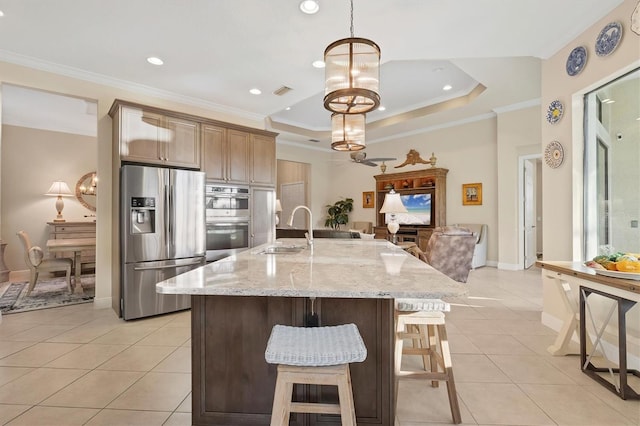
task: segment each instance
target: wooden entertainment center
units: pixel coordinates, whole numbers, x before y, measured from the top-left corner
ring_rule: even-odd
[[[415,242],[424,251],[434,228],[438,226],[446,226],[446,176],[449,169],[437,168],[426,169],[397,173],[382,174],[374,176],[376,180],[376,215],[375,238],[391,239],[385,223],[385,215],[379,212],[382,206],[386,194],[392,188],[401,195],[410,194],[431,194],[432,219],[429,225],[401,225],[397,235],[398,242]]]

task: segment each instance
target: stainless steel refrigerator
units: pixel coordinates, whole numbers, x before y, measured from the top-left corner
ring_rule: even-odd
[[[120,206],[121,258],[121,316],[126,320],[186,309],[190,307],[189,295],[164,295],[156,293],[156,283],[188,271],[205,264],[205,174],[201,172],[132,165],[121,166],[120,178],[121,190]]]

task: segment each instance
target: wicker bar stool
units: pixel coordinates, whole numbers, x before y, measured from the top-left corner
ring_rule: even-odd
[[[265,358],[268,363],[278,365],[278,369],[271,420],[271,426],[288,426],[291,412],[337,414],[341,416],[342,425],[356,426],[356,421],[349,366],[353,362],[361,362],[366,359],[367,350],[355,323],[337,326],[317,327],[294,327],[279,325],[274,326],[265,351]],[[334,385],[338,387],[339,404],[291,402],[294,384]]]
[[[448,340],[446,332],[444,312],[450,311],[450,304],[438,299],[397,299],[395,313],[396,329],[395,352],[395,403],[397,407],[398,386],[401,378],[419,378],[430,380],[433,387],[438,387],[440,381],[445,381],[447,385],[448,397],[454,424],[461,424],[461,416],[456,392]],[[401,366],[403,355],[418,355],[422,356],[424,370],[414,371],[402,371]],[[405,337],[411,339],[413,344],[411,348],[403,346]]]

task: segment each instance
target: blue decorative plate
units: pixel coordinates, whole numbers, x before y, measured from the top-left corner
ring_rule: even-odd
[[[569,76],[574,76],[580,73],[583,69],[586,64],[587,60],[587,52],[585,47],[579,46],[572,50],[567,59],[566,66],[566,71]]]
[[[563,112],[563,104],[559,100],[555,100],[551,102],[548,108],[546,116],[547,121],[551,124],[555,124],[562,118]]]
[[[602,29],[596,40],[595,47],[595,51],[598,56],[607,56],[613,52],[617,47],[622,38],[622,25],[618,22],[611,22]]]

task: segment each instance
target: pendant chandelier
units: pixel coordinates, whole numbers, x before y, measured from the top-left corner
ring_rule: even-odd
[[[331,118],[331,123],[332,130],[331,132],[332,140],[331,149],[339,151],[358,151],[365,148],[365,114],[342,114],[334,113]]]
[[[350,37],[333,42],[325,50],[324,56],[325,68],[325,88],[324,107],[330,111],[343,114],[363,114],[373,110],[380,105],[379,84],[380,49],[378,45],[372,41],[367,39],[354,37],[353,16],[353,0],[350,0]]]

